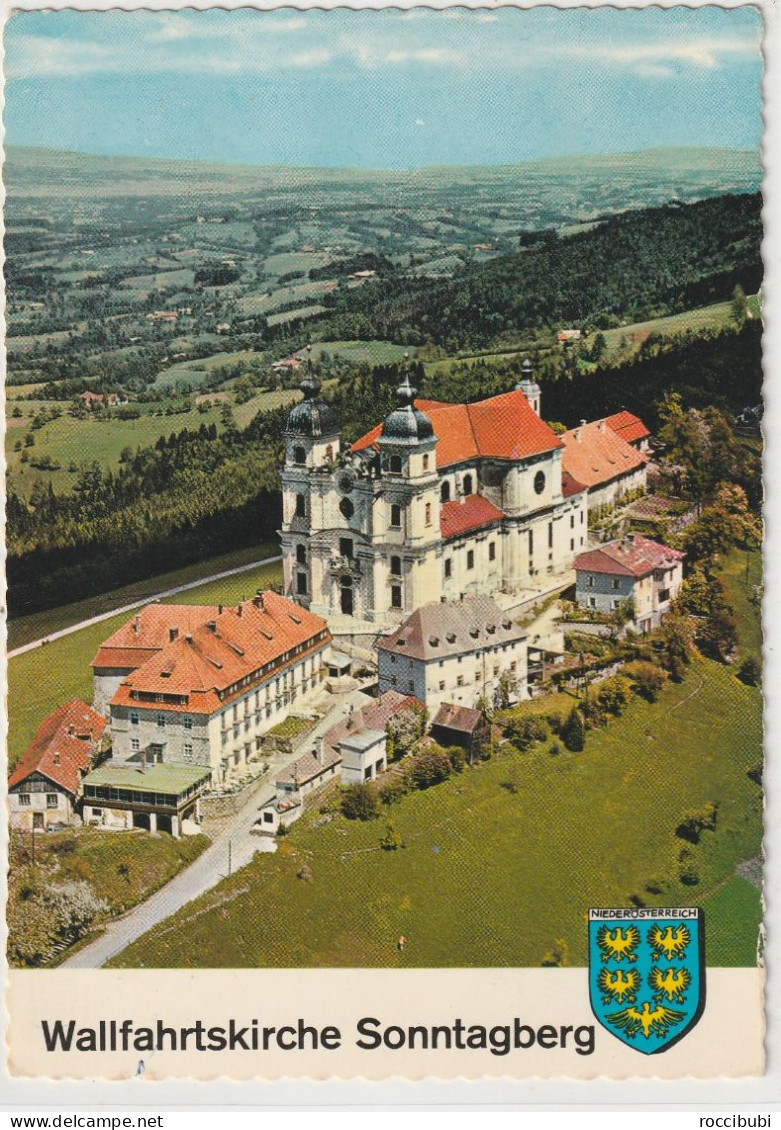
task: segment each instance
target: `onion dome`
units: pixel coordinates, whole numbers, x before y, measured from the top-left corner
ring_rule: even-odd
[[[391,441],[402,442],[411,442],[433,438],[433,427],[427,416],[413,404],[418,391],[411,385],[408,367],[406,363],[402,380],[397,390],[397,405],[385,419],[382,426],[381,438]],[[405,362],[408,362],[408,354],[405,354]]]
[[[521,365],[522,375],[520,382],[516,385],[516,389],[524,393],[528,400],[533,397],[539,397],[541,391],[539,386],[533,376],[533,367],[530,359],[526,358]]]
[[[321,380],[314,370],[311,354],[311,347],[309,345],[305,374],[299,386],[305,398],[292,408],[287,419],[286,432],[312,438],[335,434],[338,429],[335,415],[330,406],[318,399],[322,386]]]

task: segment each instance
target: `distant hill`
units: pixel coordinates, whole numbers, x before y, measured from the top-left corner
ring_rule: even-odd
[[[361,293],[348,297],[344,303],[374,326],[379,337],[418,344],[429,340],[454,352],[483,347],[524,330],[561,325],[603,327],[665,315],[729,298],[737,283],[752,294],[762,285],[760,195],[722,196],[686,205],[678,204],[615,215],[590,230],[470,267],[451,281],[423,284],[407,279],[389,285],[383,293]]]
[[[662,187],[669,197],[757,191],[763,178],[759,151],[704,148],[661,148],[631,153],[548,158],[512,165],[420,168],[406,172],[379,170],[252,166],[134,156],[106,156],[42,148],[7,146],[5,153],[5,179],[9,196],[65,196],[77,190],[80,196],[180,194],[183,190],[213,198],[251,192],[263,187],[291,190],[313,185],[356,185],[408,187],[419,193],[437,193],[446,185],[516,185],[519,180],[539,185],[550,181],[584,183],[602,197],[606,189],[616,194],[618,207],[643,204]]]

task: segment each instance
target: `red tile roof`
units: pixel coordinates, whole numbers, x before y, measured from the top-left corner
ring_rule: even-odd
[[[647,438],[651,433],[641,419],[625,410],[605,418],[605,423],[628,443],[632,443]]]
[[[502,520],[504,513],[480,494],[468,495],[462,502],[451,501],[441,505],[440,516],[440,527],[443,538],[454,537]]]
[[[598,487],[622,475],[638,469],[648,462],[647,456],[639,452],[608,426],[604,420],[584,424],[561,435],[564,446],[562,470],[577,482],[587,487]]]
[[[416,697],[404,695],[394,690],[388,690],[377,699],[370,702],[334,725],[324,736],[324,744],[335,750],[343,738],[366,729],[384,731],[390,718],[401,712],[409,709],[421,712],[426,708]]]
[[[108,638],[101,645],[91,664],[92,668],[135,669],[170,643],[170,632],[175,629],[181,637],[218,616],[218,606],[151,603],[142,608]]]
[[[275,593],[265,591],[262,596],[225,610],[157,652],[124,679],[112,700],[112,704],[211,714],[246,690],[248,684],[236,685],[249,676],[252,682],[273,678],[276,673],[326,644],[331,637],[325,620]],[[178,703],[165,700],[162,706],[138,698],[141,693],[179,697],[186,700]],[[297,646],[303,649],[296,654],[289,655]]]
[[[587,489],[583,484],[578,482],[567,472],[563,470],[562,475],[562,495],[566,498],[583,493]]]
[[[685,553],[659,543],[638,534],[631,534],[623,538],[606,543],[598,548],[581,554],[575,560],[575,571],[639,577],[647,576],[656,569],[668,569],[677,564],[685,557]]]
[[[75,796],[78,791],[80,780],[80,770],[89,770],[107,721],[79,699],[74,698],[51,713],[42,721],[32,741],[10,775],[8,783],[9,789],[21,783],[33,773],[40,773]]]
[[[438,469],[481,458],[516,460],[561,447],[560,439],[534,412],[522,392],[514,390],[474,404],[450,404],[422,399],[415,401],[415,406],[429,418],[437,438],[436,456]],[[354,443],[353,450],[359,451],[376,445],[382,429],[381,423]]]

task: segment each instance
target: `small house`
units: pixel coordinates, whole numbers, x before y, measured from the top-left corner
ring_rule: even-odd
[[[362,783],[374,779],[387,768],[387,733],[383,730],[363,729],[345,736],[341,739],[339,745],[342,760],[341,767],[341,779],[344,784]]]
[[[682,585],[682,562],[686,554],[635,533],[604,544],[577,557],[575,562],[576,576],[576,601],[582,608],[603,613],[615,612],[624,604],[631,601],[633,622],[644,632],[658,626],[667,614]]]
[[[432,722],[431,735],[439,744],[446,747],[455,745],[464,748],[470,756],[477,755],[488,742],[490,735],[490,725],[483,711],[448,703],[443,703]]]

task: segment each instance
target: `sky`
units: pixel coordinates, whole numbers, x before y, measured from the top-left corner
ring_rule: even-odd
[[[249,9],[167,12],[80,11],[16,12],[5,28],[5,143],[60,148],[102,154],[215,160],[235,163],[402,169],[435,165],[504,164],[549,156],[634,151],[661,146],[710,146],[757,149],[761,138],[761,16],[755,8],[558,9],[544,6],[533,8],[300,11],[286,7],[263,13]]]

